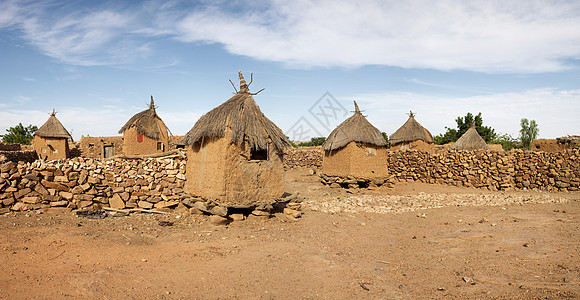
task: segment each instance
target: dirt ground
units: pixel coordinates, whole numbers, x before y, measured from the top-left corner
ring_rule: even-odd
[[[266,220],[250,218],[223,226],[210,225],[208,216],[135,214],[125,217],[96,220],[77,217],[65,210],[13,213],[0,216],[0,298],[7,299],[284,299],[416,299],[420,298],[523,299],[580,298],[580,193],[486,192],[473,189],[401,182],[393,189],[347,191],[323,186],[305,170],[287,172],[286,189],[290,192],[299,191],[304,199],[303,217],[294,222],[284,222],[275,217]],[[468,203],[482,197],[488,199],[516,199],[514,203],[504,202],[498,205]],[[405,208],[370,212],[364,205]],[[424,205],[422,201],[437,201],[441,206]],[[331,210],[331,204],[341,204],[341,210]],[[161,221],[172,222],[173,226],[163,226]],[[452,205],[446,205],[448,199],[453,199]]]

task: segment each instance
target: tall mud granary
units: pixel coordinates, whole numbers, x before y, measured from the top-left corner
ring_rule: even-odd
[[[434,144],[433,138],[430,132],[415,120],[415,114],[411,111],[410,111],[408,120],[396,132],[391,135],[389,140],[390,146],[390,150],[415,150],[432,151],[434,147],[433,142]]]
[[[368,121],[362,114],[355,100],[354,104],[355,108],[354,114],[334,129],[323,144],[324,153],[322,169],[323,174],[327,176],[334,177],[348,178],[361,184],[367,184],[372,182],[381,185],[387,177],[386,141],[381,132]]]
[[[279,128],[261,112],[240,71],[238,71],[240,83],[239,88],[235,95],[225,102],[202,116],[185,136],[183,140],[187,148],[187,159],[186,182],[187,190],[192,194],[207,199],[215,200],[221,205],[233,207],[246,207],[266,203],[270,203],[282,196],[284,192],[283,177],[283,150],[291,144],[280,128]]]
[[[34,137],[32,141],[33,148],[36,152],[39,158],[47,160],[53,160],[69,158],[69,146],[68,139],[72,140],[72,137],[62,124],[56,117],[56,113],[54,109],[47,121],[34,133]]]
[[[151,96],[151,101],[148,109],[137,114],[130,118],[126,124],[120,129],[118,133],[123,134],[123,152],[127,155],[137,155],[162,153],[168,150],[169,136],[169,130],[161,118],[156,114],[153,96]]]

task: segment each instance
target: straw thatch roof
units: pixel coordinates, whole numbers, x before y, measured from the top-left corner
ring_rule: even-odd
[[[386,141],[379,130],[370,123],[360,111],[356,101],[354,101],[355,110],[354,114],[339,125],[332,131],[322,146],[324,150],[329,151],[341,148],[352,142],[358,142],[376,145],[377,146],[386,146]]]
[[[185,136],[183,140],[186,145],[192,145],[204,138],[225,137],[227,127],[232,132],[231,141],[236,144],[241,145],[245,140],[249,145],[252,150],[267,149],[267,144],[270,139],[278,152],[282,152],[284,148],[290,146],[290,142],[281,129],[277,126],[262,113],[252,96],[256,94],[250,93],[248,86],[240,71],[238,71],[240,82],[240,90],[235,95],[225,102],[202,116]]]
[[[478,133],[475,126],[475,121],[470,127],[455,143],[451,148],[455,150],[471,150],[469,151],[478,150],[485,150],[489,149],[489,147],[484,140]]]
[[[54,109],[50,116],[48,120],[33,134],[36,136],[47,138],[66,138],[72,140],[72,136],[70,134],[56,117],[56,113]]]
[[[141,134],[152,139],[159,139],[162,128],[161,129],[159,125],[159,121],[167,130],[167,127],[160,117],[156,114],[153,96],[151,96],[151,100],[150,105],[148,109],[138,113],[128,120],[128,122],[120,129],[118,133],[121,134],[130,128],[134,126],[138,134]]]
[[[433,138],[430,132],[417,122],[414,117],[416,115],[411,111],[409,114],[409,118],[404,125],[400,127],[397,131],[390,136],[389,141],[390,145],[394,145],[405,142],[411,142],[419,140],[422,140],[428,143],[433,143]]]

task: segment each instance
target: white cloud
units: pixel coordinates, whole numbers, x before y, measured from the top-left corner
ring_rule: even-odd
[[[580,134],[578,123],[578,117],[580,113],[580,90],[561,90],[545,88],[518,92],[502,93],[469,97],[441,97],[411,93],[390,93],[370,95],[358,95],[344,99],[356,99],[362,110],[366,110],[370,122],[380,129],[390,134],[394,133],[408,118],[406,114],[411,110],[417,114],[415,118],[434,135],[445,132],[445,127],[456,128],[455,120],[458,116],[464,116],[469,112],[476,114],[481,112],[485,126],[490,126],[495,129],[497,133],[508,133],[515,137],[518,136],[520,118],[535,119],[540,127],[539,137],[554,138],[570,134]]]
[[[377,64],[413,68],[430,68],[442,70],[462,69],[486,72],[543,72],[567,69],[564,59],[580,58],[580,2],[559,2],[537,1],[522,3],[517,1],[340,1],[321,0],[317,1],[274,1],[264,10],[233,14],[212,7],[192,13],[181,21],[178,28],[181,32],[180,39],[191,42],[198,41],[221,43],[232,53],[270,61],[282,62],[292,66],[307,67],[319,66],[326,67],[339,66],[354,67]]]
[[[151,44],[169,37],[188,43],[217,43],[233,54],[246,56],[265,61],[279,62],[295,68],[328,67],[357,67],[365,65],[384,65],[408,68],[428,68],[442,70],[467,70],[485,72],[544,72],[559,71],[571,68],[570,61],[580,59],[580,2],[539,0],[522,2],[517,0],[497,1],[392,1],[303,0],[289,1],[274,0],[255,2],[204,2],[193,5],[186,5],[177,1],[162,3],[152,1],[119,10],[112,5],[79,9],[75,12],[64,12],[27,1],[22,7],[15,1],[6,1],[5,10],[0,10],[0,27],[20,26],[25,38],[47,55],[69,64],[82,65],[125,65],[154,56],[155,47]]]

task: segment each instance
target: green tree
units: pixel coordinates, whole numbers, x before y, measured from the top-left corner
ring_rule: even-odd
[[[508,151],[513,149],[522,148],[522,146],[521,142],[517,139],[506,133],[507,134],[499,135],[490,143],[495,144],[501,144],[503,149],[503,150]]]
[[[387,143],[386,148],[389,148],[389,137],[387,133],[385,132],[381,132],[382,135],[386,142]]]
[[[29,145],[33,137],[34,132],[38,131],[38,126],[30,125],[26,127],[23,126],[21,122],[20,124],[5,130],[9,133],[2,135],[2,140],[4,143],[11,144],[16,143]]]
[[[483,120],[480,112],[475,116],[470,112],[464,117],[459,117],[455,120],[457,124],[457,129],[454,129],[446,127],[446,131],[444,134],[440,134],[434,137],[434,142],[437,144],[445,144],[451,142],[456,142],[470,127],[473,122],[475,122],[477,133],[484,139],[486,143],[489,143],[497,137],[497,135],[491,127],[487,126],[483,126]]]
[[[535,120],[528,121],[526,118],[522,118],[520,122],[521,127],[520,132],[520,139],[522,143],[525,148],[530,149],[531,144],[533,140],[538,136],[539,130],[538,126]]]
[[[298,147],[317,146],[319,146],[321,145],[325,142],[326,138],[324,137],[313,137],[310,142],[302,142],[298,144]]]

